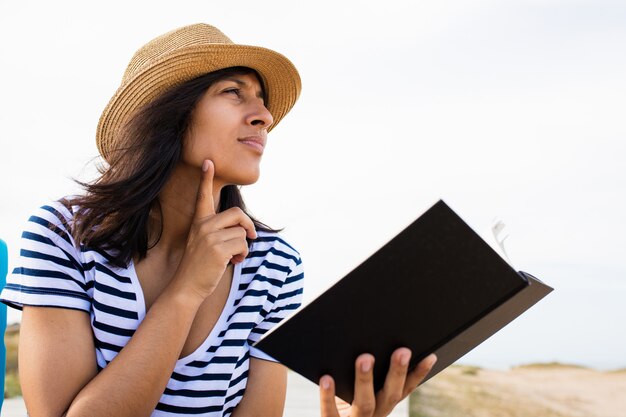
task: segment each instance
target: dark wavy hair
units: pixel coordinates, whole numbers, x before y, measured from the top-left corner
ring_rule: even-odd
[[[193,109],[210,85],[223,78],[234,75],[253,74],[262,82],[256,71],[246,67],[233,67],[209,73],[186,82],[168,91],[138,111],[120,132],[121,138],[116,142],[125,145],[112,151],[108,165],[99,166],[100,177],[91,183],[75,181],[85,189],[84,195],[74,196],[63,201],[67,206],[74,206],[75,212],[71,230],[76,244],[106,253],[112,264],[125,267],[133,257],[145,258],[148,250],[156,245],[160,239],[163,228],[161,212],[158,196],[180,160],[185,137],[191,126]],[[219,212],[237,206],[250,216],[257,230],[278,232],[253,217],[247,211],[238,186],[229,184],[221,190]],[[150,215],[154,209],[159,214],[157,223],[153,224]],[[157,230],[149,230],[149,225]]]

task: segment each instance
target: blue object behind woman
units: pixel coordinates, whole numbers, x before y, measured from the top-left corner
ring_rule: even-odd
[[[6,351],[4,343],[4,335],[6,327],[7,317],[7,312],[6,305],[0,303],[0,333],[2,336],[2,340],[0,340],[0,394],[0,411],[2,407],[4,395],[4,382],[6,358]],[[6,277],[8,270],[8,253],[6,244],[0,238],[0,289],[2,289],[6,282]]]

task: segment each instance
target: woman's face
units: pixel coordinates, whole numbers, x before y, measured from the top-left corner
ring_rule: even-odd
[[[199,168],[205,159],[211,159],[215,166],[214,181],[222,185],[234,184],[239,185],[251,184],[257,181],[260,173],[260,163],[267,138],[267,130],[273,122],[273,118],[265,106],[261,86],[255,74],[228,76],[212,84],[199,101],[192,115],[191,128],[184,142],[182,163]]]

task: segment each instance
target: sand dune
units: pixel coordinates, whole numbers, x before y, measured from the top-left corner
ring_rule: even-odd
[[[508,371],[487,370],[473,367],[455,366],[449,368],[426,383],[411,397],[411,416],[416,417],[567,417],[626,417],[626,370],[609,372],[603,372],[580,367],[555,364],[539,364],[514,368]]]

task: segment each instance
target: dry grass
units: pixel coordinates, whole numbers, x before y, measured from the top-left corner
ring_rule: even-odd
[[[21,395],[21,390],[19,382],[18,367],[18,352],[19,330],[19,325],[12,325],[7,328],[4,336],[7,353],[6,363],[5,392],[4,394],[5,398],[9,398]]]
[[[497,371],[464,366],[452,366],[427,382],[412,395],[410,401],[410,417],[537,417],[616,417],[621,415],[626,407],[626,372],[602,372],[578,366],[573,366],[556,363],[527,365],[514,368],[508,371]]]
[[[544,363],[533,363],[520,365],[513,368],[514,369],[590,369],[581,365],[569,364],[565,364],[558,362],[546,362]]]

